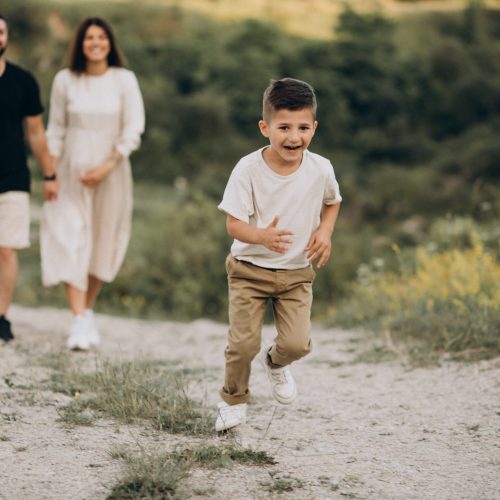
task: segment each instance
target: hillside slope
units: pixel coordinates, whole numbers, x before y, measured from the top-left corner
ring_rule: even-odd
[[[176,6],[211,16],[220,21],[234,21],[248,18],[271,21],[277,24],[287,31],[300,36],[325,39],[332,38],[332,29],[337,17],[347,5],[362,13],[380,10],[390,16],[397,16],[425,12],[435,12],[452,11],[462,9],[468,4],[468,0],[314,0],[250,0],[147,0],[143,3],[161,5]],[[500,0],[483,0],[483,5],[491,8],[500,9]],[[73,3],[79,0],[59,0],[66,3]],[[126,3],[132,0],[115,0],[116,3]]]

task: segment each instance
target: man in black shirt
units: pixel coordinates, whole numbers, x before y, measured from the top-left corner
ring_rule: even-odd
[[[56,178],[54,165],[48,151],[43,123],[41,114],[43,110],[40,100],[38,84],[30,73],[6,61],[4,54],[8,44],[8,27],[6,19],[0,13],[0,338],[6,342],[13,338],[10,323],[5,316],[13,296],[18,272],[18,262],[16,250],[29,247],[29,204],[30,176],[27,163],[24,141],[25,137],[44,175],[44,200],[56,199],[59,187]]]

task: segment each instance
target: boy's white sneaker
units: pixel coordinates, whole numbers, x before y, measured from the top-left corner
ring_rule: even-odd
[[[288,366],[277,368],[270,368],[268,360],[268,353],[272,345],[270,344],[265,344],[258,355],[259,360],[264,368],[266,372],[271,385],[273,397],[281,404],[289,404],[297,397],[297,390],[295,381]]]
[[[247,404],[245,403],[232,405],[228,405],[225,401],[218,403],[218,415],[215,424],[215,430],[219,432],[230,429],[246,422],[246,414]]]
[[[89,335],[89,323],[87,317],[83,314],[74,317],[74,319],[70,329],[70,335],[67,341],[67,345],[68,349],[73,350],[88,350],[91,346]]]
[[[89,331],[88,335],[89,341],[91,346],[97,347],[100,343],[100,337],[95,320],[94,312],[90,309],[86,309],[84,314],[87,319],[89,327]]]

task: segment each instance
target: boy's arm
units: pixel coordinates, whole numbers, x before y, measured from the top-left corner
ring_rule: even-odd
[[[306,247],[307,253],[307,258],[311,264],[317,259],[319,259],[315,267],[320,268],[324,266],[328,260],[331,253],[331,239],[340,208],[340,203],[332,205],[324,205],[322,213],[320,226],[318,228],[312,235]]]
[[[268,249],[275,252],[283,254],[288,250],[289,246],[292,242],[291,236],[293,235],[292,231],[276,229],[279,221],[279,216],[275,216],[270,225],[265,228],[257,228],[228,214],[226,221],[226,226],[228,234],[232,237],[238,240],[246,243],[263,245]]]

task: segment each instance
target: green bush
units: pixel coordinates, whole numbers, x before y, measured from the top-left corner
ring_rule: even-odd
[[[451,352],[473,357],[491,357],[500,354],[500,263],[496,253],[486,249],[472,232],[470,241],[464,241],[464,248],[436,251],[436,242],[431,249],[419,248],[413,258],[408,259],[408,255],[401,255],[399,248],[395,246],[395,252],[401,256],[400,269],[395,272],[388,272],[383,265],[363,266],[359,268],[358,281],[353,287],[351,299],[335,313],[334,321],[346,326],[362,325],[388,331],[397,339],[402,339],[434,352]],[[451,238],[444,238],[448,241],[458,238],[459,231],[451,231]],[[468,226],[461,221],[457,221],[457,228]],[[434,233],[439,233],[439,227],[435,226]]]
[[[230,243],[226,233],[224,216],[217,208],[215,202],[202,193],[192,192],[187,185],[184,192],[154,189],[143,186],[139,194],[131,243],[126,262],[116,281],[103,290],[101,301],[102,307],[110,306],[120,311],[134,311],[141,314],[152,312],[180,319],[188,319],[205,316],[214,317],[225,317],[227,291],[224,259],[229,250]]]

